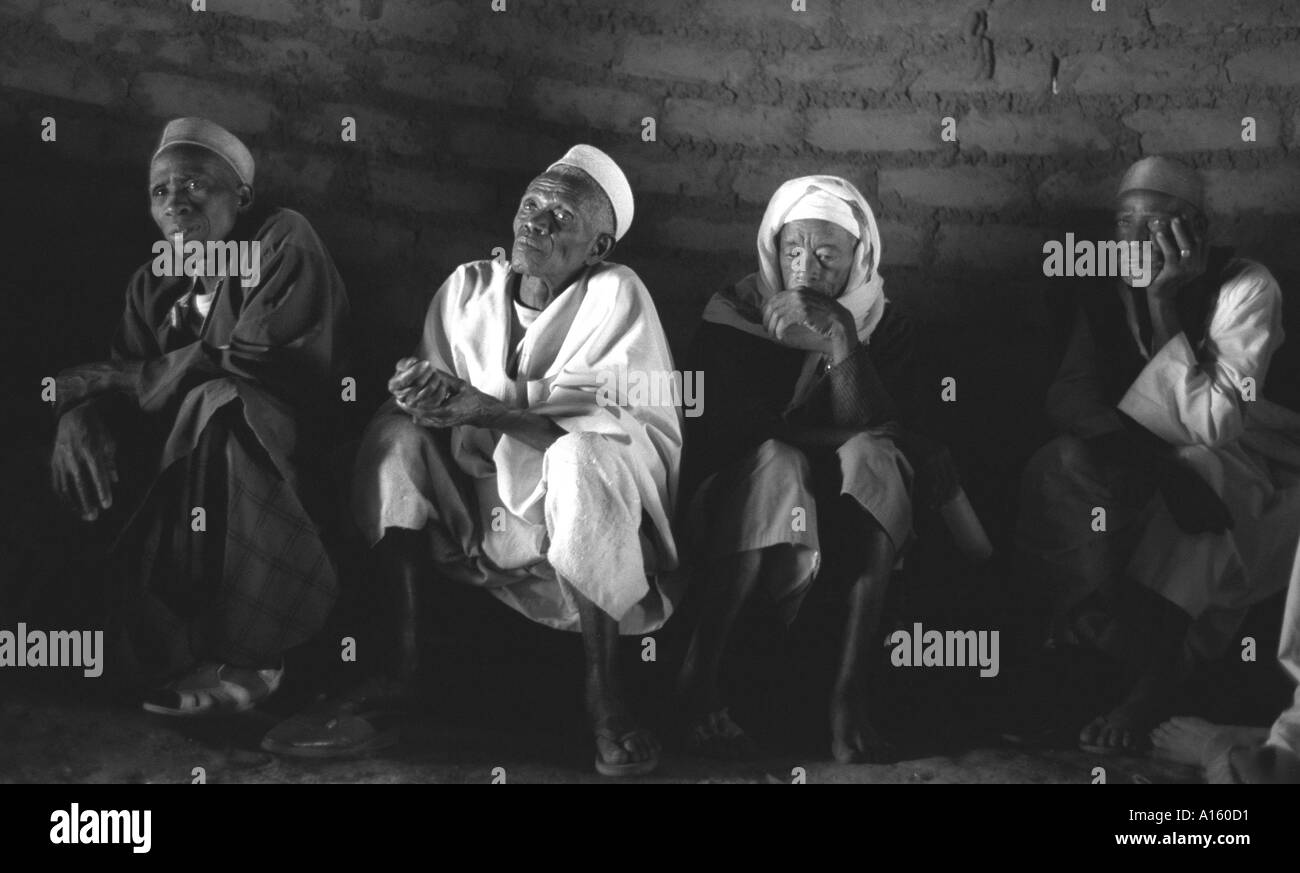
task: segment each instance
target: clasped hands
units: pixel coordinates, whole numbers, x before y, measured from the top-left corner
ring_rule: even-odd
[[[856,329],[851,313],[834,299],[797,287],[773,295],[764,305],[762,312],[764,327],[775,341],[785,346],[820,352],[837,362],[850,354],[857,345]]]
[[[500,400],[475,388],[467,382],[434,366],[430,361],[409,357],[398,361],[387,386],[398,407],[410,415],[413,421],[421,426],[441,428],[464,425],[482,427],[494,427],[511,409]]]

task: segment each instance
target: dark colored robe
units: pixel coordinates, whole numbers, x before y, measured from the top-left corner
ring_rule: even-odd
[[[336,573],[320,536],[328,500],[320,467],[322,445],[340,401],[349,306],[343,282],[317,234],[304,217],[289,209],[242,217],[229,239],[261,242],[261,277],[255,287],[243,287],[238,276],[217,280],[213,303],[198,335],[173,308],[192,289],[191,277],[155,277],[149,262],[132,275],[111,349],[114,361],[144,361],[138,406],[113,397],[100,400],[134,480],[123,491],[134,496],[116,545],[122,576],[117,609],[142,665],[166,673],[206,659],[252,666],[274,665],[285,650],[306,641],[320,629],[337,595]],[[205,509],[206,530],[195,530],[194,507]]]
[[[918,471],[925,468],[925,456],[939,447],[906,428],[915,419],[918,390],[915,361],[916,329],[909,317],[890,303],[866,345],[858,350],[869,359],[876,378],[859,378],[869,396],[851,399],[861,421],[832,422],[832,380],[824,373],[800,407],[786,412],[808,354],[805,350],[785,347],[730,327],[709,322],[702,323],[687,354],[685,368],[706,373],[704,412],[696,418],[687,417],[682,493],[687,496],[702,480],[779,433],[785,423],[815,426],[879,427],[893,421],[898,424],[896,441]]]

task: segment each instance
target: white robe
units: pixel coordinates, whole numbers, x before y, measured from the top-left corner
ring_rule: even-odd
[[[1281,713],[1270,728],[1263,745],[1243,744],[1226,730],[1213,743],[1205,761],[1207,781],[1220,784],[1294,782],[1300,763],[1300,551],[1297,551],[1292,569],[1282,624],[1278,655],[1281,666],[1295,684],[1291,705]]]
[[[1131,297],[1122,294],[1135,342],[1148,362],[1117,407],[1176,448],[1179,457],[1197,469],[1224,501],[1233,517],[1235,527],[1224,534],[1187,535],[1179,528],[1162,500],[1144,531],[1128,569],[1133,577],[1197,617],[1212,609],[1238,612],[1286,587],[1300,536],[1300,414],[1262,398],[1261,394],[1271,358],[1283,341],[1281,288],[1268,270],[1259,264],[1240,258],[1229,263],[1199,348],[1193,349],[1185,334],[1178,334],[1151,356],[1142,345]]]
[[[1300,550],[1298,550],[1294,562],[1284,613],[1279,646],[1279,662],[1296,686],[1291,706],[1278,717],[1271,729],[1267,744],[1283,749],[1296,758],[1300,758]]]
[[[620,623],[622,633],[642,633],[660,626],[671,613],[677,552],[670,523],[677,488],[682,440],[680,397],[675,391],[641,391],[650,380],[660,389],[675,385],[670,351],[649,292],[631,268],[606,262],[589,268],[529,323],[516,349],[510,343],[514,311],[508,263],[484,260],[461,265],[438,289],[428,310],[418,356],[511,406],[546,416],[571,435],[585,435],[583,445],[562,438],[546,453],[498,431],[466,425],[450,429],[450,462],[471,485],[473,501],[462,501],[441,476],[425,477],[391,439],[405,439],[391,400],[373,421],[359,459],[363,485],[355,495],[358,520],[372,543],[389,527],[423,528],[430,520],[453,527],[452,538],[473,558],[475,582],[527,617],[557,629],[578,629],[576,607],[554,577],[556,571]],[[566,536],[552,538],[558,516],[565,516]],[[506,372],[511,353],[517,353],[517,375]],[[611,531],[615,518],[630,530]],[[472,528],[481,542],[465,539]]]

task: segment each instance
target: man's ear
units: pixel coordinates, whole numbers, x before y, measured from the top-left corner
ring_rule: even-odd
[[[254,190],[250,185],[244,184],[240,184],[236,189],[239,199],[239,203],[237,208],[239,212],[244,212],[251,208],[254,201]]]
[[[592,266],[607,259],[613,250],[615,245],[613,234],[602,232],[596,236],[591,245],[585,262],[588,266]]]

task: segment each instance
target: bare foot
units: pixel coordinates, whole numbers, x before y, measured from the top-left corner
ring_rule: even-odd
[[[1148,734],[1159,716],[1156,710],[1156,702],[1147,696],[1134,694],[1106,715],[1095,718],[1079,732],[1079,746],[1086,751],[1106,753],[1113,752],[1139,752],[1148,741]]]
[[[686,729],[685,740],[688,749],[698,755],[722,760],[741,761],[752,760],[760,756],[757,744],[731,717],[727,708],[723,707],[691,721]]]
[[[1150,732],[1154,753],[1160,758],[1194,766],[1208,766],[1208,759],[1211,747],[1225,743],[1229,745],[1260,745],[1268,738],[1268,728],[1217,725],[1199,717],[1180,716],[1169,719]]]
[[[867,716],[864,692],[850,688],[836,690],[832,695],[830,706],[831,746],[832,755],[835,761],[842,764],[863,763],[889,763],[897,760],[897,749],[879,734]]]

